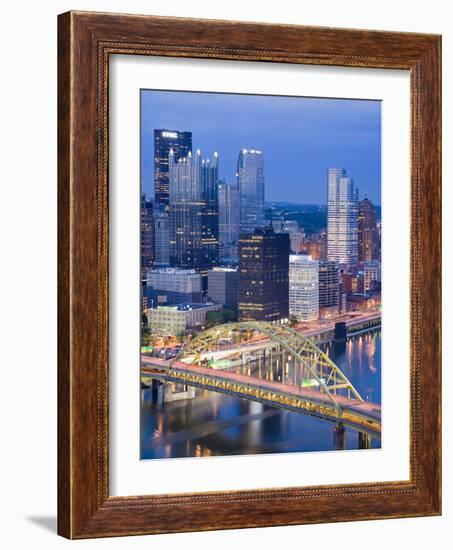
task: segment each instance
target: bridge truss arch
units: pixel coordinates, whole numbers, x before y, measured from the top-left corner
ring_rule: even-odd
[[[252,321],[243,321],[219,325],[203,331],[187,343],[178,355],[172,360],[171,364],[183,362],[189,365],[200,366],[208,363],[209,356],[220,342],[231,339],[233,346],[241,345],[247,342],[246,334],[255,333],[263,335],[271,346],[274,344],[289,353],[294,359],[303,371],[301,378],[312,387],[325,394],[337,412],[338,418],[342,418],[342,406],[337,396],[343,396],[363,402],[362,398],[351,382],[333,361],[319,348],[310,340],[288,326],[266,322]]]

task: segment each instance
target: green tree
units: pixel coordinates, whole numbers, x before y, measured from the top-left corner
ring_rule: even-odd
[[[217,325],[237,321],[237,313],[233,310],[227,308],[220,311],[211,311],[207,313],[206,318],[206,328],[210,328]]]
[[[225,323],[237,321],[237,315],[236,311],[227,308],[223,310],[223,322]]]
[[[220,324],[223,322],[223,311],[208,311],[206,315],[206,328],[210,328]]]
[[[150,331],[148,327],[142,327],[141,336],[141,346],[146,346],[150,345],[150,342],[151,338]]]

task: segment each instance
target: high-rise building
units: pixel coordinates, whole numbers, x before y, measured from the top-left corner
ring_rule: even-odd
[[[327,258],[340,264],[353,265],[357,263],[358,259],[358,191],[352,179],[346,176],[346,170],[342,169],[332,168],[328,170],[328,217],[327,240]]]
[[[154,258],[154,232],[153,209],[153,205],[152,201],[148,200],[145,194],[142,194],[141,201],[141,228],[140,232],[141,242],[141,275],[143,285],[146,281],[146,276],[148,269],[152,267]]]
[[[147,279],[146,294],[148,298],[149,307],[160,305],[171,305],[183,303],[200,303],[202,296],[202,284],[201,275],[192,269],[162,268],[148,270]]]
[[[239,265],[238,300],[239,320],[246,320],[277,321],[288,318],[289,314],[288,274],[289,270],[289,237],[287,233],[275,233],[272,227],[258,228],[252,233],[241,233],[239,240]]]
[[[225,258],[237,257],[237,250],[239,235],[239,191],[237,186],[229,185],[225,183],[220,183],[218,187],[219,209],[219,231],[220,257]]]
[[[263,155],[260,150],[243,148],[239,154],[237,168],[237,176],[240,199],[240,229],[241,233],[253,233],[256,228],[265,226],[264,209],[264,166]]]
[[[181,158],[187,157],[188,153],[192,151],[192,132],[163,129],[154,129],[154,180],[155,206],[160,205],[167,205],[169,201],[169,153],[171,148],[173,150],[174,158],[177,162]]]
[[[154,267],[164,267],[170,265],[170,220],[169,213],[164,210],[154,211]]]
[[[358,225],[358,257],[359,261],[369,261],[379,259],[379,235],[376,209],[373,204],[369,199],[366,198],[359,202]]]
[[[237,312],[238,300],[238,270],[232,268],[216,267],[208,271],[208,299],[215,303],[221,304],[226,308]]]
[[[205,271],[218,263],[219,247],[218,199],[218,154],[214,153],[212,160],[202,158],[199,149],[194,158],[190,152],[186,158],[180,158],[177,162],[174,153],[170,149],[169,160],[169,168],[170,192],[169,197],[170,219],[170,263],[174,266],[190,268]]]
[[[318,261],[314,260],[309,255],[290,255],[289,260],[289,312],[290,316],[300,321],[312,321],[318,319],[319,315],[319,274]]]
[[[335,308],[338,310],[340,302],[340,279],[337,266],[334,261],[326,260],[319,260],[319,308]]]

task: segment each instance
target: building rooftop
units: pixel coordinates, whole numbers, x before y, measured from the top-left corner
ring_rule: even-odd
[[[227,267],[215,267],[209,271],[220,272],[237,272],[238,270],[237,268]]]
[[[170,306],[159,306],[154,309],[161,310],[167,310],[188,311],[201,309],[209,307],[220,304],[215,304],[212,302],[201,303],[189,303],[181,304]]]
[[[198,274],[195,269],[189,269],[170,267],[159,267],[157,268],[152,268],[148,270],[148,273],[159,273],[166,274],[181,275]]]

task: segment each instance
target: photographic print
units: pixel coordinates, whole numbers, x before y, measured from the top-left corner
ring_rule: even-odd
[[[141,93],[141,330],[140,399],[141,415],[141,460],[152,459],[368,449],[381,447],[381,105],[376,100],[255,95],[143,89]]]

